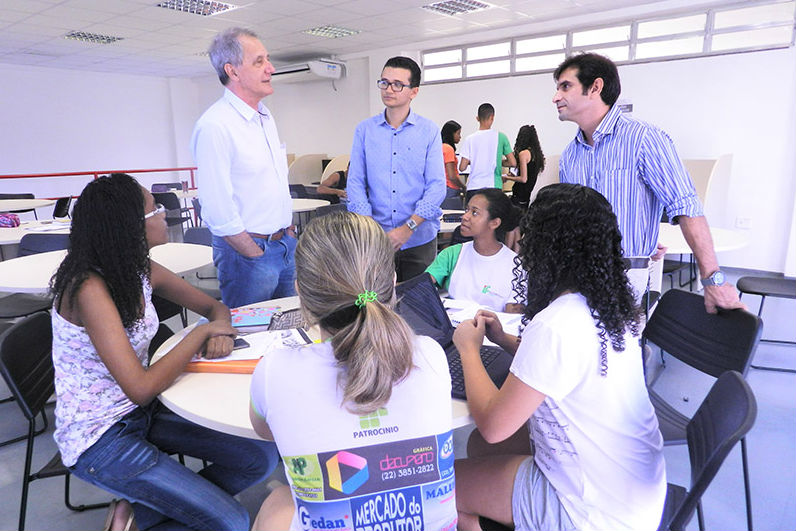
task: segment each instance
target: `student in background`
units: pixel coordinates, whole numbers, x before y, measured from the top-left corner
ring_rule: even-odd
[[[331,173],[317,188],[317,194],[322,195],[324,199],[328,199],[332,204],[336,204],[347,198],[346,192],[347,176],[350,163],[348,164],[345,170],[341,170]]]
[[[477,119],[479,126],[479,130],[465,138],[460,150],[460,163],[459,170],[463,171],[471,165],[470,173],[467,182],[467,201],[478,189],[489,188],[502,189],[502,176],[503,158],[506,157],[506,162],[509,167],[513,167],[517,165],[509,140],[502,132],[491,130],[495,116],[495,109],[490,103],[483,103],[478,107]]]
[[[441,130],[443,156],[443,160],[445,165],[446,185],[446,196],[441,208],[458,209],[462,207],[461,194],[467,187],[460,178],[458,171],[458,160],[455,152],[457,143],[461,140],[461,125],[457,122],[452,120],[445,123]]]
[[[521,262],[528,275],[526,319],[531,319],[518,338],[505,333],[495,315],[485,311],[458,326],[453,337],[461,356],[469,410],[477,426],[468,446],[468,458],[456,462],[459,530],[480,529],[478,515],[518,529],[657,529],[667,490],[662,436],[645,384],[639,342],[639,310],[624,272],[620,232],[609,202],[594,189],[572,184],[556,184],[542,188],[522,221]],[[478,351],[485,336],[515,356],[510,373],[502,387],[497,389],[485,371]]]
[[[164,408],[156,397],[172,384],[195,354],[201,353],[207,358],[223,357],[231,353],[235,333],[227,306],[207,296],[148,257],[150,248],[168,241],[164,208],[128,174],[114,174],[90,182],[81,194],[73,212],[69,251],[52,280],[52,291],[55,296],[52,314],[56,401],[54,437],[64,463],[74,475],[128,501],[111,504],[107,529],[129,529],[134,515],[139,530],[161,525],[167,529],[241,530],[249,528],[249,513],[233,496],[265,478],[279,462],[275,444],[229,435],[197,425]],[[153,293],[205,316],[209,322],[194,327],[166,356],[148,368],[148,347],[160,324],[151,297]],[[197,473],[169,457],[170,452],[189,455],[212,463]]]
[[[391,529],[398,523],[405,529],[455,529],[456,517],[451,420],[450,375],[443,349],[432,338],[416,336],[395,310],[393,248],[389,238],[373,219],[344,211],[314,219],[302,235],[296,251],[297,287],[302,312],[309,323],[318,324],[323,342],[271,352],[260,361],[252,377],[250,418],[255,431],[264,438],[275,440],[283,459],[290,486],[279,487],[264,501],[253,530],[298,530],[310,528]]]
[[[470,198],[461,223],[461,235],[467,237],[472,237],[473,241],[450,246],[443,250],[426,270],[431,275],[438,287],[446,289],[451,298],[469,300],[496,311],[517,311],[521,295],[515,292],[514,271],[516,253],[503,244],[505,234],[517,227],[521,213],[501,190],[488,188],[479,190]]]
[[[530,196],[536,183],[538,175],[545,169],[545,158],[540,145],[535,126],[531,125],[523,125],[518,132],[514,148],[514,154],[518,164],[516,175],[509,174],[504,178],[514,181],[511,200],[514,204],[523,209],[527,209],[530,200]]]

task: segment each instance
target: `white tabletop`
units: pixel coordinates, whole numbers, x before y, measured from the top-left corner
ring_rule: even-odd
[[[177,414],[199,425],[230,434],[255,439],[261,438],[254,432],[249,419],[249,391],[251,379],[251,374],[195,373],[182,373],[170,387],[160,394],[160,401]],[[453,428],[465,426],[473,423],[465,401],[453,399],[452,406]],[[152,359],[153,363],[164,356],[188,331],[191,327],[177,333],[159,348]],[[296,296],[259,303],[264,306],[279,306],[283,309],[295,308],[299,304]]]
[[[326,206],[330,204],[330,201],[318,199],[300,198],[292,198],[292,212],[297,213],[312,211],[322,206]]]
[[[714,249],[717,252],[734,250],[742,248],[749,244],[749,240],[748,233],[726,229],[710,227],[710,231],[713,239]],[[686,241],[679,226],[668,224],[670,223],[661,223],[658,241],[668,248],[666,254],[691,254],[691,250]]]
[[[189,199],[193,198],[198,197],[198,189],[190,189],[188,190],[173,190],[173,192],[178,198],[183,199]]]
[[[52,199],[0,199],[0,212],[6,212],[20,210],[25,210],[46,207],[56,204],[56,200]]]
[[[66,249],[16,258],[0,262],[0,291],[26,293],[43,293],[47,292],[50,279],[56,271],[66,254]],[[152,259],[178,275],[188,273],[213,263],[212,254],[212,247],[200,245],[181,243],[168,243],[152,248],[150,252]]]
[[[38,221],[29,221],[23,222],[17,227],[10,228],[4,227],[0,227],[0,245],[10,245],[19,244],[21,239],[25,234],[36,233],[47,233],[68,234],[70,230],[71,220],[63,222],[48,220],[40,220]]]
[[[440,228],[438,233],[442,234],[451,233],[460,225],[460,222],[444,222],[440,217]],[[448,214],[458,214],[463,215],[465,210],[456,210],[442,209],[443,215]]]

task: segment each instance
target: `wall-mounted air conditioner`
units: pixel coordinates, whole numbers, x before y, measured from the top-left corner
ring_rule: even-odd
[[[334,81],[345,77],[345,70],[346,66],[344,62],[325,59],[318,59],[300,63],[277,67],[276,72],[272,74],[272,78],[281,82],[292,83],[329,80]]]

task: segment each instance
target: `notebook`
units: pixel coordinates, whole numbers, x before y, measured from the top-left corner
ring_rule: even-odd
[[[452,382],[452,398],[465,399],[464,378],[459,354],[452,340],[454,328],[429,274],[423,274],[395,286],[399,301],[397,308],[398,312],[407,322],[416,334],[428,336],[437,341],[445,352],[450,370]],[[497,387],[501,387],[508,375],[513,358],[510,354],[498,347],[481,346],[481,357],[487,372]]]

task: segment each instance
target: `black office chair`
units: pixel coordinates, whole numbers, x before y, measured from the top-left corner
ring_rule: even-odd
[[[184,236],[184,242],[199,245],[212,246],[212,234],[208,228],[204,227],[193,227],[186,230]],[[208,282],[191,283],[206,294],[218,300],[221,300],[221,293],[217,283]],[[195,276],[198,281],[213,280],[217,280],[217,271],[212,264],[201,268],[195,272]]]
[[[103,503],[74,506],[70,499],[70,472],[62,463],[60,453],[56,454],[44,467],[35,473],[31,473],[34,439],[42,430],[36,430],[36,417],[41,415],[44,420],[46,429],[47,419],[44,409],[45,405],[54,392],[54,368],[51,354],[52,348],[52,332],[50,316],[47,312],[38,312],[16,323],[0,336],[0,372],[29,424],[28,435],[22,438],[27,440],[26,454],[23,477],[18,530],[23,531],[25,523],[29,484],[35,480],[60,476],[65,477],[65,504],[70,510],[77,511],[107,507],[109,503]]]
[[[62,197],[57,200],[53,210],[53,219],[64,219],[70,217],[70,207],[72,199],[71,195],[66,197]]]
[[[314,212],[314,217],[316,218],[336,212],[343,212],[347,211],[347,205],[343,203],[337,203],[318,207]]]
[[[289,184],[290,197],[295,198],[308,198],[308,193],[306,187],[302,184]]]
[[[194,210],[196,221],[196,225],[201,228],[202,224],[201,205],[200,200],[196,197],[190,199]]]
[[[152,302],[158,316],[158,320],[162,322],[170,318],[178,315],[180,316],[183,327],[187,327],[187,312],[182,306],[163,298],[153,294],[152,297]]]
[[[188,222],[192,225],[192,219],[189,213],[189,209],[183,207],[179,199],[173,192],[166,192],[164,193],[153,193],[154,201],[163,205],[167,210],[166,217],[167,225],[170,227],[177,225],[181,226],[181,230],[184,235],[184,230],[182,229],[183,223]]]
[[[0,193],[0,200],[7,199],[35,199],[35,195],[32,193]],[[22,213],[33,212],[35,219],[39,219],[38,218],[35,207],[31,209],[27,209],[8,211],[16,214]]]
[[[756,418],[757,406],[753,392],[740,373],[728,370],[718,378],[692,419],[687,423],[687,439],[691,468],[690,490],[675,484],[668,483],[663,512],[658,531],[683,531],[697,511],[700,531],[704,531],[704,521],[700,500],[726,458],[738,441],[743,439],[753,426]],[[483,531],[510,531],[506,526],[481,516],[478,520]]]
[[[761,335],[762,321],[752,314],[743,310],[721,311],[717,314],[708,314],[705,310],[703,297],[694,293],[678,290],[669,290],[661,298],[655,311],[646,325],[642,339],[656,345],[664,351],[686,364],[713,377],[718,377],[727,371],[736,371],[743,375],[747,372]],[[648,388],[650,399],[655,408],[665,445],[686,444],[689,419],[668,403],[652,389]],[[741,446],[748,529],[752,531],[752,512],[746,441],[742,437]]]
[[[668,484],[665,504],[659,530],[683,531],[696,510],[700,531],[704,531],[705,527],[700,500],[702,496],[720,468],[727,456],[739,440],[743,441],[755,422],[757,411],[756,399],[751,389],[738,371],[727,371],[718,378],[692,419],[687,424],[687,440],[691,469],[690,491],[679,485]]]
[[[21,293],[14,293],[0,299],[0,319],[13,319],[30,315],[36,312],[49,310],[52,305],[52,297]],[[69,234],[39,233],[25,234],[20,241],[19,252],[19,257],[40,253],[69,248]]]
[[[758,318],[762,316],[763,307],[767,296],[778,298],[796,299],[796,279],[792,278],[762,277],[745,276],[740,278],[737,283],[737,287],[740,293],[739,298],[746,293],[757,295],[761,297],[760,303],[757,314]],[[787,368],[752,365],[752,368],[777,372],[796,373],[796,370]],[[768,339],[761,338],[761,342],[775,343],[779,344],[794,345],[796,342],[788,340]]]
[[[170,182],[168,183],[155,183],[151,185],[151,191],[154,195],[154,193],[165,193],[175,191],[182,191],[183,187],[181,183]]]

